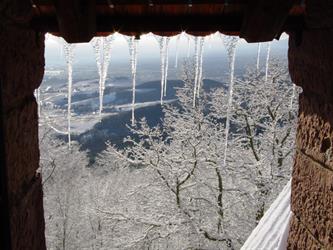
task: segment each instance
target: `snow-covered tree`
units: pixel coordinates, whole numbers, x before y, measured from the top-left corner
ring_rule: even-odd
[[[145,119],[130,129],[133,135],[124,141],[126,147],[122,150],[116,149],[109,143],[106,151],[101,154],[98,161],[99,165],[105,167],[111,164],[113,168],[109,175],[116,175],[130,168],[136,180],[130,181],[126,178],[126,189],[132,190],[118,195],[116,203],[120,201],[132,203],[135,198],[135,210],[125,204],[111,208],[104,204],[104,216],[112,221],[122,220],[129,223],[116,223],[114,228],[127,238],[123,243],[119,239],[119,245],[134,247],[142,246],[148,242],[157,249],[160,243],[165,247],[171,241],[175,249],[194,248],[239,248],[243,241],[262,215],[269,201],[274,198],[277,192],[271,192],[272,188],[276,190],[289,178],[293,148],[295,121],[297,107],[295,103],[297,96],[285,70],[279,64],[272,64],[269,82],[255,71],[250,71],[244,78],[236,81],[231,113],[231,131],[229,137],[225,138],[224,123],[226,116],[226,97],[223,87],[209,94],[203,94],[196,106],[193,108],[193,67],[186,67],[183,74],[184,86],[178,90],[179,104],[163,106],[164,118],[160,126],[149,127]],[[226,139],[228,140],[228,150],[227,165],[223,166],[223,153]],[[125,190],[114,185],[113,190]],[[131,229],[135,220],[135,234]],[[181,235],[181,241],[173,241]],[[149,217],[150,224],[143,219]]]
[[[298,105],[298,95],[300,91],[291,81],[288,72],[287,68],[277,61],[271,62],[270,76],[266,82],[265,75],[259,74],[253,69],[244,75],[242,79],[238,79],[235,88],[235,93],[233,105],[233,110],[232,123],[234,130],[231,141],[237,147],[230,150],[230,157],[234,157],[238,158],[240,154],[245,158],[250,167],[249,176],[251,180],[253,180],[257,190],[256,202],[258,207],[256,219],[259,220],[272,199],[282,187],[290,175],[293,157]],[[222,102],[212,102],[214,112],[214,116],[223,117],[223,98],[219,98],[221,91],[216,91],[215,96],[216,100],[222,100]]]
[[[79,150],[79,145],[73,142],[70,149],[50,131],[40,126],[41,169],[43,180],[47,245],[49,249],[239,249],[279,191],[289,178],[294,150],[294,138],[296,125],[298,89],[290,82],[287,69],[278,62],[271,62],[267,82],[265,75],[252,68],[241,78],[235,78],[232,100],[228,98],[227,90],[223,86],[205,93],[202,82],[196,85],[201,87],[200,96],[194,94],[195,68],[192,62],[185,63],[182,78],[185,85],[177,90],[178,103],[163,105],[164,116],[159,125],[151,127],[144,118],[130,127],[131,135],[124,140],[123,149],[118,149],[108,142],[107,149],[98,156],[95,166],[88,167],[87,153]],[[225,128],[227,116],[230,122],[230,130],[226,137]],[[194,95],[196,99],[194,107],[193,102]]]
[[[68,145],[55,137],[51,130],[40,127],[40,145],[41,157],[40,168],[43,178],[44,205],[46,230],[45,232],[48,249],[79,249],[86,240],[87,231],[81,229],[86,227],[85,215],[84,211],[86,204],[84,200],[84,195],[82,187],[84,184],[84,177],[86,173],[86,168],[88,161],[86,153],[79,150],[78,144],[73,143],[71,149],[68,149]]]

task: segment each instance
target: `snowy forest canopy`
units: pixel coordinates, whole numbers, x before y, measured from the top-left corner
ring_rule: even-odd
[[[57,119],[49,115],[54,111],[43,99],[40,92],[35,93],[40,104],[40,145],[41,157],[40,170],[43,177],[47,249],[239,249],[277,195],[290,178],[294,149],[294,141],[297,118],[299,88],[292,84],[284,61],[267,58],[265,70],[259,69],[259,64],[249,67],[245,75],[234,76],[236,49],[238,38],[222,37],[227,52],[229,77],[227,84],[208,90],[203,87],[203,50],[206,37],[194,38],[195,53],[180,63],[182,85],[176,88],[176,102],[165,102],[168,78],[168,43],[170,38],[156,37],[160,49],[161,63],[160,103],[163,115],[159,123],[151,126],[146,118],[135,119],[137,59],[137,39],[127,37],[130,52],[132,89],[131,122],[127,125],[130,132],[123,142],[123,147],[115,146],[112,140],[106,143],[106,147],[91,164],[88,152],[76,141],[71,139],[71,122],[74,118],[71,110],[73,45],[64,44],[64,53],[67,59],[68,79],[67,131],[60,131],[50,124]],[[95,52],[99,79],[99,105],[97,114],[99,121],[103,119],[103,98],[108,74],[112,37],[95,39],[91,42]],[[66,134],[67,141],[59,134]]]

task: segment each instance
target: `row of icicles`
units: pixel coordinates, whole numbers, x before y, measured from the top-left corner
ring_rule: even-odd
[[[115,39],[115,34],[104,37],[96,37],[91,40],[90,43],[94,51],[99,77],[99,118],[101,121],[103,108],[103,99],[108,69],[111,58],[111,52],[112,44]],[[200,96],[200,91],[203,81],[203,52],[205,41],[212,38],[212,35],[204,37],[200,36],[194,37],[184,32],[176,36],[176,46],[175,67],[178,67],[179,44],[181,36],[185,36],[188,42],[187,49],[187,58],[190,54],[191,39],[194,39],[194,51],[195,69],[193,99],[193,107],[195,107]],[[229,115],[233,98],[234,73],[235,63],[235,56],[236,48],[239,38],[231,36],[226,36],[220,33],[216,33],[222,40],[227,51],[229,66],[229,78],[228,99],[225,132],[225,137],[224,160],[223,165],[226,165],[226,159],[229,130],[230,126],[230,119]],[[71,143],[71,109],[72,87],[72,68],[74,57],[75,44],[70,44],[61,38],[58,39],[62,45],[67,66],[68,80],[68,89],[67,132],[61,132],[67,134],[69,147]],[[167,83],[169,59],[169,45],[170,37],[153,35],[158,43],[160,51],[161,79],[161,89],[160,100],[162,106],[163,99],[166,95],[167,89]],[[132,36],[124,36],[128,44],[130,57],[132,85],[132,109],[131,124],[135,125],[135,114],[136,82],[137,66],[138,48],[139,40]],[[265,71],[265,78],[267,82],[271,43],[268,43],[267,48]],[[259,42],[257,50],[257,57],[256,64],[257,70],[259,70],[261,46]],[[38,103],[40,104],[40,93],[38,88],[36,95]]]

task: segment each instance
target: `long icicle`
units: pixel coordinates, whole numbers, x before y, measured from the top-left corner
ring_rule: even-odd
[[[35,92],[36,101],[38,106],[38,117],[41,117],[41,106],[42,104],[40,91],[40,87],[36,89]]]
[[[133,127],[135,124],[135,112],[136,92],[136,82],[137,62],[137,58],[138,42],[140,41],[133,36],[131,37],[127,37],[127,40],[129,48],[130,60],[131,65],[132,83],[132,116],[131,121]]]
[[[99,82],[99,116],[101,120],[103,108],[103,100],[105,88],[105,84],[109,65],[111,57],[111,46],[114,39],[112,35],[111,35],[107,37],[99,37],[93,38],[90,42],[94,50],[95,54],[98,71],[100,77]]]
[[[177,35],[176,45],[175,60],[175,66],[173,67],[178,68],[178,63],[179,51],[179,47],[180,39],[182,34],[178,34],[180,35]]]
[[[160,57],[161,63],[160,61],[161,73],[161,86],[160,101],[161,105],[163,104],[164,88],[164,71],[165,67],[164,66],[164,62],[163,57],[164,59],[163,52],[163,37],[155,35],[155,39],[156,39],[159,45],[160,51]]]
[[[271,46],[271,42],[269,42],[267,46],[266,60],[265,71],[265,82],[267,82],[268,78],[269,65],[270,55]]]
[[[190,41],[191,38],[189,34],[187,34],[187,43],[188,41],[187,50],[187,58],[191,57],[190,56],[191,44],[191,39]]]
[[[193,107],[197,106],[196,105],[196,99],[199,98],[199,93],[201,85],[202,77],[202,69],[203,57],[203,53],[204,37],[196,37],[195,40],[195,73],[194,84],[193,103]]]
[[[163,37],[156,35],[155,34],[155,39],[156,39],[159,45],[160,51],[160,56],[161,64],[160,62],[161,68],[161,95],[160,100],[162,106],[163,103],[163,97],[166,96],[167,81],[168,65],[168,47],[169,39],[171,39],[167,37]]]
[[[73,44],[68,44],[64,39],[63,42],[63,49],[66,61],[68,74],[68,92],[67,96],[68,100],[67,120],[67,124],[68,126],[67,130],[68,136],[68,146],[71,147],[71,108],[72,88],[72,74],[73,70],[72,67],[74,56],[74,51],[75,45]]]
[[[165,67],[164,74],[165,74],[164,79],[164,93],[163,91],[164,97],[166,97],[167,91],[167,81],[168,73],[169,57],[169,48],[168,46],[170,39],[169,37],[164,37],[165,40],[164,45],[164,49],[165,53],[164,57],[165,63],[164,62]]]
[[[260,59],[261,47],[261,43],[258,43],[257,51],[257,55],[256,66],[257,72],[259,72],[260,63]]]
[[[205,39],[204,37],[201,37],[199,41],[199,73],[197,87],[197,96],[199,99],[200,95],[200,91],[203,79],[202,80],[203,70],[203,55]]]
[[[228,36],[224,36],[223,39],[224,46],[225,46],[227,51],[229,63],[229,75],[230,73],[229,80],[228,98],[227,109],[226,119],[225,132],[225,143],[224,148],[223,163],[222,167],[226,167],[227,154],[228,150],[228,144],[230,125],[230,115],[232,107],[233,96],[234,78],[235,58],[237,42],[238,42],[239,38],[235,37]]]
[[[199,60],[200,62],[199,53],[199,48],[200,44],[199,39],[200,39],[199,37],[195,37],[195,52],[194,56],[195,60],[195,71],[194,84],[193,101],[193,107],[197,106],[196,105],[197,92],[198,86],[197,86],[199,74]]]

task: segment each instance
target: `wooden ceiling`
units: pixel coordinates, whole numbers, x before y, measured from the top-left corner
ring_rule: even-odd
[[[37,29],[44,32],[49,32],[63,37],[69,42],[87,42],[94,36],[107,35],[114,32],[130,35],[134,35],[138,37],[142,34],[150,32],[157,34],[169,36],[177,34],[183,31],[195,35],[207,35],[218,31],[231,35],[238,35],[244,38],[249,42],[268,41],[279,37],[283,31],[302,29],[302,17],[305,7],[297,0],[170,0],[31,0],[34,11],[34,17],[31,24]]]

